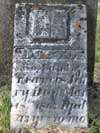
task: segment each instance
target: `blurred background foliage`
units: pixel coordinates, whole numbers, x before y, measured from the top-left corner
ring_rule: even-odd
[[[96,61],[97,63],[100,62],[100,0],[99,0],[98,5],[98,11],[97,24],[97,29],[96,42]]]

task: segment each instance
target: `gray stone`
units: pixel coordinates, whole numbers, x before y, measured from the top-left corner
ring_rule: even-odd
[[[28,4],[28,6],[25,4],[16,4],[15,27],[14,35],[15,37],[14,43],[13,60],[12,90],[11,99],[12,104],[11,115],[11,129],[14,129],[26,127],[30,127],[39,129],[42,128],[42,129],[52,125],[56,125],[65,129],[76,128],[87,128],[88,123],[87,120],[87,24],[86,5],[79,5],[75,4],[71,5],[55,4],[48,4],[44,5],[38,4],[38,6],[34,4]]]

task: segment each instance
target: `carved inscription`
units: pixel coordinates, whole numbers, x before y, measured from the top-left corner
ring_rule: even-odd
[[[69,128],[87,128],[87,57],[86,50],[87,52],[86,40],[87,36],[86,32],[86,9],[84,5],[45,5],[23,4],[16,4],[15,27],[15,38],[13,56],[13,71],[11,101],[12,105],[11,114],[11,128],[21,128],[26,126],[30,126],[38,129],[47,127],[51,125],[55,124],[66,129]],[[85,19],[80,19],[84,17]]]
[[[30,35],[34,37],[35,38],[60,38],[58,39],[62,38],[60,39],[64,38],[67,38],[67,22],[66,24],[67,20],[66,22],[67,16],[67,12],[64,10],[60,10],[48,9],[44,10],[40,9],[41,10],[33,10],[30,14],[30,19],[29,17],[30,21],[29,20],[30,24]]]

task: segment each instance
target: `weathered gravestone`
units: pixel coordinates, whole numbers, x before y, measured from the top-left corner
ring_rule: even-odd
[[[56,125],[65,129],[78,128],[87,128],[87,22],[86,9],[85,5],[79,5],[75,4],[71,5],[55,4],[44,4],[46,5],[38,4],[39,5],[31,4],[16,4],[15,24],[14,37],[15,35],[13,58],[13,68],[12,89],[12,93],[11,100],[12,104],[11,115],[11,130],[29,126],[33,128],[40,129],[40,128],[44,129],[51,125]]]

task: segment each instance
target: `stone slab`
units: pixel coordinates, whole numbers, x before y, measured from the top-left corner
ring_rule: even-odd
[[[24,4],[16,4],[15,25],[15,29],[14,34],[15,38],[14,40],[13,63],[12,86],[11,101],[12,105],[11,114],[11,129],[15,129],[30,126],[31,128],[42,129],[46,128],[52,125],[56,125],[65,129],[76,128],[87,128],[88,124],[87,123],[87,26],[86,9],[85,5],[62,5],[64,4],[58,5],[49,4],[47,5],[40,5],[28,4],[22,3]]]
[[[31,4],[30,5],[20,4],[21,5],[16,5],[17,9],[16,7],[15,24],[16,25],[15,32],[15,41],[14,46],[16,45],[20,46],[27,45],[29,44],[33,46],[35,41],[36,43],[35,45],[41,44],[38,42],[44,43],[44,45],[46,45],[49,43],[56,42],[51,45],[55,45],[54,46],[58,44],[66,46],[64,45],[66,44],[67,45],[66,48],[69,49],[86,49],[86,45],[83,45],[83,43],[85,43],[87,36],[86,37],[87,29],[86,19],[87,21],[86,13],[83,11],[86,9],[85,6],[79,5],[77,5],[77,9],[76,11],[76,6],[65,6],[61,4],[62,5],[54,6],[53,4],[43,5],[42,7],[40,6],[35,6]]]

